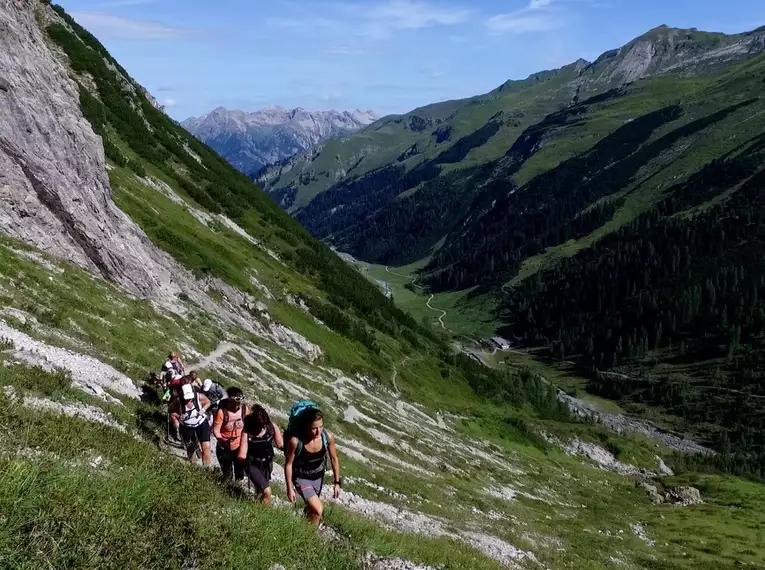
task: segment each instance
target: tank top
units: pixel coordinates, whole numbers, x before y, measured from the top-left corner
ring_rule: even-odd
[[[274,429],[272,424],[268,424],[265,429],[262,435],[251,434],[247,433],[248,443],[248,447],[247,454],[249,459],[254,462],[261,463],[265,463],[273,460],[274,456],[274,450],[273,446],[274,436]]]
[[[304,444],[297,456],[293,459],[293,469],[294,477],[313,480],[323,478],[326,467],[326,450],[322,436],[322,446],[320,450],[316,452],[311,452],[306,449]]]
[[[224,407],[216,413],[221,415],[221,425],[220,429],[222,442],[218,442],[231,449],[236,449],[239,447],[244,425],[244,418],[247,412],[246,406],[242,405],[238,411],[232,412]]]
[[[184,426],[191,427],[199,427],[206,419],[206,415],[202,412],[198,394],[195,394],[193,404],[191,408],[188,408],[186,403],[182,401],[180,404],[180,421]]]

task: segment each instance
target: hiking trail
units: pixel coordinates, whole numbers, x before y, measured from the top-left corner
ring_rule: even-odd
[[[445,331],[451,332],[445,325],[442,319],[448,315],[447,311],[435,308],[431,304],[435,294],[431,294],[426,303],[427,308],[435,312],[441,313],[437,320],[442,329]],[[403,278],[409,279],[412,286],[416,288],[421,292],[425,292],[425,289],[421,286],[416,284],[417,277],[415,276],[401,274],[391,271],[389,267],[385,266],[386,272]]]

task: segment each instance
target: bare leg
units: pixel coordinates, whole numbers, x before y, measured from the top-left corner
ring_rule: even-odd
[[[305,516],[309,519],[314,526],[318,526],[321,520],[323,509],[322,502],[318,496],[314,496],[307,500],[304,512]]]
[[[201,444],[202,454],[202,464],[205,466],[209,466],[211,461],[211,446],[210,442],[204,442]]]
[[[261,500],[264,505],[270,505],[272,494],[271,488],[269,487],[265,487],[267,488],[263,489]]]
[[[179,438],[179,422],[177,418],[173,416],[170,416],[169,425],[169,435],[168,433],[169,438],[177,441]]]

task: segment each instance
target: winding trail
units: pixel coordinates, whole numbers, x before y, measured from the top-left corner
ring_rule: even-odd
[[[432,293],[426,303],[426,306],[430,309],[434,311],[442,313],[438,318],[438,322],[443,330],[448,330],[444,324],[443,319],[447,314],[447,312],[443,310],[432,307],[430,303],[434,297]]]
[[[439,324],[444,331],[453,332],[449,329],[448,329],[442,319],[448,315],[447,311],[435,308],[431,304],[435,294],[431,294],[426,303],[427,308],[435,312],[441,313],[437,319]],[[399,274],[390,270],[388,266],[385,266],[386,272],[410,280],[411,285],[420,291],[425,293],[425,289],[421,286],[416,284],[417,277],[415,276]]]

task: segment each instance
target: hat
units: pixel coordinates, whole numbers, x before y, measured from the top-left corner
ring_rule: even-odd
[[[208,391],[211,388],[212,384],[212,380],[209,378],[208,378],[204,380],[202,387],[204,391]]]
[[[182,398],[185,400],[190,400],[194,399],[194,394],[193,387],[189,384],[187,384],[182,386]]]

